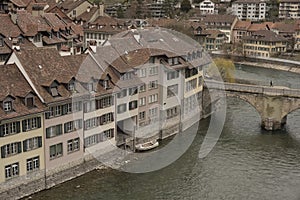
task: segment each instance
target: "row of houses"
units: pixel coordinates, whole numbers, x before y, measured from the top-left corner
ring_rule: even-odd
[[[202,107],[203,73],[203,68],[209,65],[210,61],[199,46],[189,43],[171,31],[157,28],[127,31],[114,35],[101,46],[96,48],[94,52],[78,55],[61,56],[56,48],[42,47],[22,47],[11,54],[5,65],[0,65],[3,75],[0,82],[1,86],[1,100],[0,141],[1,147],[0,182],[1,188],[0,195],[8,195],[4,191],[20,188],[25,185],[29,188],[36,190],[49,187],[70,178],[65,176],[64,172],[89,161],[95,157],[116,149],[116,146],[129,146],[133,148],[136,144],[155,139],[162,139],[188,128],[199,120]],[[32,182],[39,183],[38,187],[29,187]],[[19,193],[23,193],[23,189],[19,189]]]

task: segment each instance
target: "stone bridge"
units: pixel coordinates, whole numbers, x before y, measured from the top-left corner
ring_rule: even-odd
[[[277,130],[282,128],[286,123],[288,114],[300,108],[300,89],[292,89],[284,87],[275,87],[265,86],[251,85],[222,82],[215,81],[209,80],[205,81],[206,86],[203,95],[203,102],[207,101],[213,104],[220,100],[221,97],[226,95],[228,97],[235,97],[247,102],[255,108],[261,117],[261,125],[264,129],[269,130]],[[207,109],[207,107],[203,106],[203,110]]]

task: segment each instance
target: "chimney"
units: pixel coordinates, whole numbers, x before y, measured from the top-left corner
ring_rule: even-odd
[[[87,10],[88,14],[90,11],[90,7],[88,7]]]
[[[99,16],[104,16],[104,3],[103,5],[102,3],[98,5]]]

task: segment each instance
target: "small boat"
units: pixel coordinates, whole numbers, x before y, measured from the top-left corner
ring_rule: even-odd
[[[141,151],[145,151],[150,150],[159,146],[159,144],[157,140],[153,140],[155,141],[151,141],[141,144],[139,144],[135,146],[136,148],[136,150]]]

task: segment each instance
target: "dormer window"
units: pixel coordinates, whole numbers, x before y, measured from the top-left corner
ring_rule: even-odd
[[[59,96],[58,95],[57,87],[52,87],[50,88],[51,94],[53,97]]]
[[[5,112],[9,112],[12,111],[12,101],[5,101],[3,104],[3,108]]]
[[[34,106],[34,97],[30,96],[28,97],[26,97],[25,102],[26,106],[29,108],[33,108]]]
[[[106,90],[107,89],[109,88],[109,84],[108,80],[104,80],[103,82],[103,86]]]
[[[94,87],[93,82],[89,83],[88,84],[88,91],[90,92],[94,91]]]

